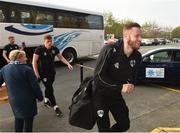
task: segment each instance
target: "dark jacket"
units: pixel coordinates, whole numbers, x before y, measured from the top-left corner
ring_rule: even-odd
[[[48,49],[44,46],[40,46],[36,48],[34,54],[39,55],[38,66],[38,70],[40,75],[42,79],[50,76],[54,76],[56,72],[55,70],[55,66],[54,62],[55,56],[59,54],[59,50],[58,48],[53,46],[49,49]]]
[[[95,90],[103,95],[108,96],[119,96],[120,92],[121,94],[122,85],[127,83],[131,83],[133,84],[135,83],[136,73],[137,68],[140,63],[142,59],[141,54],[137,51],[136,50],[132,53],[130,57],[128,57],[124,54],[123,43],[124,42],[117,42],[116,44],[110,45],[105,45],[101,51],[99,55],[95,69],[94,76],[94,80]]]
[[[30,67],[25,64],[9,64],[5,66],[0,70],[0,87],[4,81],[5,81],[8,92],[9,101],[12,108],[14,114],[16,118],[23,118],[35,116],[37,113],[37,105],[36,100],[37,98],[40,102],[41,101],[43,100],[43,96],[41,90],[33,72],[33,71]]]

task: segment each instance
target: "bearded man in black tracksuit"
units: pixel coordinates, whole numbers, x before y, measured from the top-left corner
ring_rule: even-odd
[[[140,47],[141,39],[141,26],[137,23],[129,23],[124,26],[123,31],[123,41],[116,43],[112,45],[107,45],[102,49],[97,62],[94,75],[94,83],[95,89],[94,98],[95,112],[97,121],[97,125],[100,132],[106,132],[110,131],[111,132],[116,131],[123,132],[129,129],[130,125],[129,115],[129,111],[127,106],[120,92],[127,93],[132,93],[134,89],[134,85],[137,67],[140,63],[142,58],[140,53],[137,51]],[[112,127],[110,127],[109,112],[110,111],[116,122]]]

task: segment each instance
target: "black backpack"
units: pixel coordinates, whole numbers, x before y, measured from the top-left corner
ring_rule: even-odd
[[[72,102],[69,108],[70,109],[69,118],[69,123],[74,126],[86,129],[92,129],[95,123],[95,118],[93,104],[93,96],[92,98],[93,92],[93,84],[92,86],[93,81],[93,77],[86,77],[80,85],[78,89],[74,94],[72,98]]]

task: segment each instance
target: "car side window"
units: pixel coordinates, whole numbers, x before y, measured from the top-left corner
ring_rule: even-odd
[[[175,54],[174,61],[179,62],[180,62],[180,51],[179,51],[175,52]]]
[[[171,51],[161,51],[163,52],[154,53],[156,54],[151,54],[148,59],[150,62],[170,62],[171,61],[172,53]]]

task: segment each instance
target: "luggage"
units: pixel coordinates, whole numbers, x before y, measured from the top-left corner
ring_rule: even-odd
[[[95,118],[93,104],[93,96],[92,98],[93,92],[93,84],[92,86],[93,81],[93,77],[88,77],[83,80],[83,81],[80,85],[78,89],[74,94],[72,98],[72,102],[69,108],[70,109],[69,118],[69,123],[74,126],[86,129],[92,129],[95,123]]]

